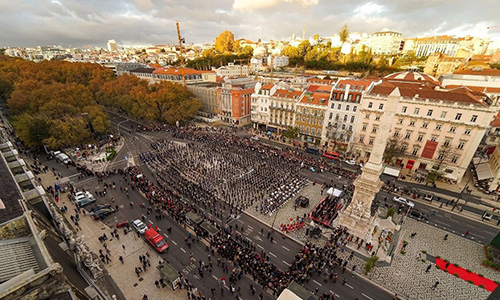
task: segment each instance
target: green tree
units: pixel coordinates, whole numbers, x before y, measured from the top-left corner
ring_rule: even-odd
[[[29,147],[38,147],[43,145],[44,140],[50,137],[50,124],[46,118],[39,116],[34,116],[30,114],[24,114],[19,116],[14,117],[13,121],[13,125],[16,130],[17,135],[24,144]]]
[[[386,147],[384,151],[383,158],[386,163],[391,164],[393,163],[395,158],[400,155],[403,154],[403,140],[401,137],[397,136],[392,136],[388,141]]]
[[[283,136],[288,139],[290,140],[294,140],[298,136],[299,132],[299,128],[298,127],[294,127],[290,126],[283,132]]]
[[[234,40],[234,36],[232,32],[230,31],[225,31],[222,33],[216,38],[215,43],[215,47],[216,51],[220,53],[233,52]]]

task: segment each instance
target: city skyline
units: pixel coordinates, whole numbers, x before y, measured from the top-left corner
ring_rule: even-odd
[[[181,32],[187,43],[212,43],[217,35],[226,30],[233,31],[235,39],[242,38],[253,40],[287,40],[294,34],[300,39],[306,26],[305,38],[318,34],[325,37],[336,34],[345,22],[352,32],[365,32],[370,34],[387,28],[402,33],[404,38],[438,35],[474,36],[486,38],[498,43],[500,39],[500,28],[496,22],[494,10],[483,9],[496,3],[492,0],[482,0],[463,9],[468,2],[460,0],[441,0],[437,1],[421,0],[403,4],[398,1],[385,0],[373,1],[338,1],[333,2],[320,0],[247,0],[199,1],[189,0],[181,1],[127,0],[102,2],[94,0],[82,2],[75,0],[46,0],[42,1],[24,0],[19,3],[0,1],[0,26],[8,29],[0,32],[1,46],[12,46],[27,47],[56,44],[81,48],[93,46],[105,46],[108,39],[115,39],[120,45],[139,45],[172,44],[178,43],[175,25],[177,19],[181,25]]]

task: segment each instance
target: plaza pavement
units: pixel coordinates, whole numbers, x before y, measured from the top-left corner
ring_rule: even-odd
[[[396,293],[404,299],[431,299],[435,300],[462,299],[486,299],[490,293],[486,290],[438,269],[433,265],[429,273],[424,272],[430,261],[423,262],[418,258],[422,250],[433,256],[439,256],[474,272],[481,274],[490,279],[500,281],[500,273],[480,265],[485,258],[483,246],[462,236],[449,234],[447,242],[443,240],[446,232],[433,226],[407,218],[401,232],[401,241],[406,240],[408,243],[405,256],[399,253],[399,247],[390,266],[377,266],[366,277],[378,285]],[[321,195],[321,185],[310,183],[291,200],[284,204],[278,211],[271,215],[263,215],[256,211],[254,206],[245,211],[267,224],[271,225],[275,216],[274,228],[279,230],[279,224],[288,224],[291,218],[309,213],[323,198],[326,192]],[[325,239],[316,240],[305,236],[305,228],[288,234],[292,238],[301,243],[308,241],[324,246]],[[295,212],[294,205],[294,199],[301,195],[310,199],[310,206],[306,208],[298,207]],[[351,263],[357,264],[357,270],[364,270],[365,260],[355,255]],[[339,254],[344,260],[350,255],[350,249]],[[437,280],[441,283],[435,290],[430,289]],[[409,236],[414,232],[418,233],[413,239]],[[323,234],[327,236],[330,230],[323,230]],[[359,273],[357,276],[366,276]],[[311,220],[306,219],[306,223]]]
[[[108,238],[107,245],[110,251],[112,261],[105,266],[110,276],[111,276],[127,299],[133,300],[142,299],[143,295],[147,294],[150,299],[162,299],[183,300],[187,298],[185,290],[180,290],[172,291],[170,287],[158,288],[155,285],[155,281],[160,279],[160,275],[156,267],[162,259],[154,251],[143,239],[138,237],[134,230],[125,235],[122,229],[118,229],[120,239],[112,238],[111,233],[114,229],[99,221],[95,221],[90,215],[85,216],[81,214],[79,225],[81,228],[77,235],[83,236],[85,242],[94,253],[99,254],[99,248],[105,252],[103,245],[99,242],[98,237],[105,233]],[[147,272],[141,273],[139,278],[135,272],[135,267],[141,266],[139,259],[139,255],[144,255],[149,251],[151,266]],[[70,215],[74,214],[75,205],[67,198],[67,194],[63,194],[60,201],[57,204],[58,207],[67,206],[69,210],[63,216],[67,218],[69,223],[73,224],[69,219]],[[50,172],[37,175],[42,179],[43,186],[50,186],[55,180],[55,176]],[[119,256],[124,257],[124,265],[118,260]],[[124,245],[125,249],[121,246]]]

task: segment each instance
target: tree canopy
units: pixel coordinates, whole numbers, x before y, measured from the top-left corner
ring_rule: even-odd
[[[227,30],[223,32],[216,38],[215,43],[215,49],[220,53],[224,53],[229,52],[229,53],[233,52],[234,36],[232,32]]]

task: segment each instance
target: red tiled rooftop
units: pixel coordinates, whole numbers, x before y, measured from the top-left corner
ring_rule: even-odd
[[[469,75],[473,75],[492,76],[500,76],[500,70],[487,68],[488,69],[470,69],[462,70],[454,72],[454,74]]]
[[[285,98],[289,98],[297,99],[302,95],[302,91],[291,91],[283,89],[277,89],[273,96],[278,97]],[[294,97],[295,95],[295,98]]]
[[[163,69],[158,69],[153,72],[155,74],[175,75],[182,75],[183,73],[182,68],[161,68]],[[191,68],[184,68],[184,74],[187,75],[192,75],[205,73]]]
[[[487,93],[500,93],[500,88],[496,87],[490,87],[472,86],[464,86],[471,90],[476,92]],[[451,89],[462,87],[464,87],[460,85],[447,85],[446,88]]]
[[[305,93],[300,102],[301,103],[315,105],[319,105],[326,106],[328,105],[328,101],[329,95],[322,93],[316,93],[310,94],[312,93]]]
[[[345,88],[346,85],[349,84],[351,88],[354,88],[355,85],[357,90],[358,89],[362,86],[363,86],[363,91],[367,89],[373,81],[377,81],[379,79],[369,80],[365,80],[367,79],[362,80],[342,79],[340,80],[338,80],[337,84],[333,87],[335,87],[335,89]]]
[[[398,87],[401,96],[409,98],[415,98],[418,94],[418,98],[440,101],[440,100],[454,102],[476,104],[487,106],[487,103],[482,101],[483,98],[487,97],[485,94],[477,91],[473,91],[465,87],[455,88],[457,89],[440,90],[436,90],[424,84],[419,85],[403,84],[399,82],[384,81],[383,83],[375,86],[370,93],[372,94],[389,95]]]
[[[275,85],[273,84],[266,84],[260,88],[262,89],[260,90],[269,90]]]

